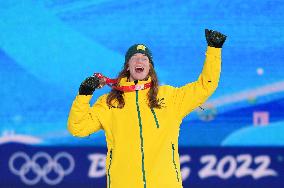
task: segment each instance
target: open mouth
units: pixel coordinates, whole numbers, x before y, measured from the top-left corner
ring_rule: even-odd
[[[135,67],[135,72],[140,73],[144,71],[144,68],[140,66],[136,66],[138,67]]]

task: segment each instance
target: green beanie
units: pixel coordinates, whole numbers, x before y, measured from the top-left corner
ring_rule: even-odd
[[[152,54],[148,47],[147,47],[143,44],[135,44],[131,46],[127,51],[125,57],[125,63],[127,63],[132,56],[137,53],[141,53],[146,55],[149,58],[150,62],[154,68],[154,66]]]

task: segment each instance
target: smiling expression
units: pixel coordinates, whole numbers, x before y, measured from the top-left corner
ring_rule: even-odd
[[[150,63],[149,58],[145,55],[141,53],[136,53],[130,58],[128,62],[128,66],[127,70],[130,71],[130,78],[129,76],[130,81],[138,80],[142,80],[146,78],[148,76],[150,68]]]

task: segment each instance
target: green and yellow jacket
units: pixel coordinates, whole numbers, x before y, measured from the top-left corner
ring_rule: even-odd
[[[183,118],[207,100],[209,96],[213,94],[218,85],[221,69],[221,49],[218,48],[208,47],[205,61],[202,72],[197,81],[189,83],[183,86],[178,88],[167,85],[159,86],[158,98],[162,103],[162,109],[149,108],[147,96],[148,89],[124,93],[125,106],[122,109],[118,108],[109,108],[106,102],[107,94],[100,96],[93,106],[90,106],[90,101],[92,96],[77,95],[72,105],[68,120],[68,129],[72,135],[79,137],[84,137],[103,129],[105,132],[108,150],[106,162],[107,188],[182,188],[182,179],[180,169],[180,165],[178,147],[178,139],[180,127]],[[126,86],[133,85],[135,82],[128,82],[125,77],[120,83],[121,86]],[[138,84],[148,83],[152,79],[150,78],[146,81],[139,81]]]

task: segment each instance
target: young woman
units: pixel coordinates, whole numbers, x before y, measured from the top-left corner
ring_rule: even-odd
[[[182,119],[196,108],[205,102],[209,96],[213,94],[218,85],[221,69],[221,48],[226,39],[226,36],[216,31],[206,29],[205,33],[208,46],[206,53],[206,57],[203,69],[197,81],[187,84],[182,87],[178,88],[167,85],[159,86],[157,77],[154,67],[151,51],[144,44],[136,44],[130,47],[125,56],[125,61],[123,70],[118,75],[117,81],[110,93],[101,96],[91,108],[89,102],[95,89],[102,87],[101,83],[106,80],[94,76],[86,79],[80,86],[79,93],[73,103],[70,112],[68,122],[68,129],[72,135],[79,137],[84,137],[96,132],[101,129],[105,130],[108,151],[106,162],[107,188],[182,188],[182,179],[181,175],[178,148],[178,139],[180,126]]]

